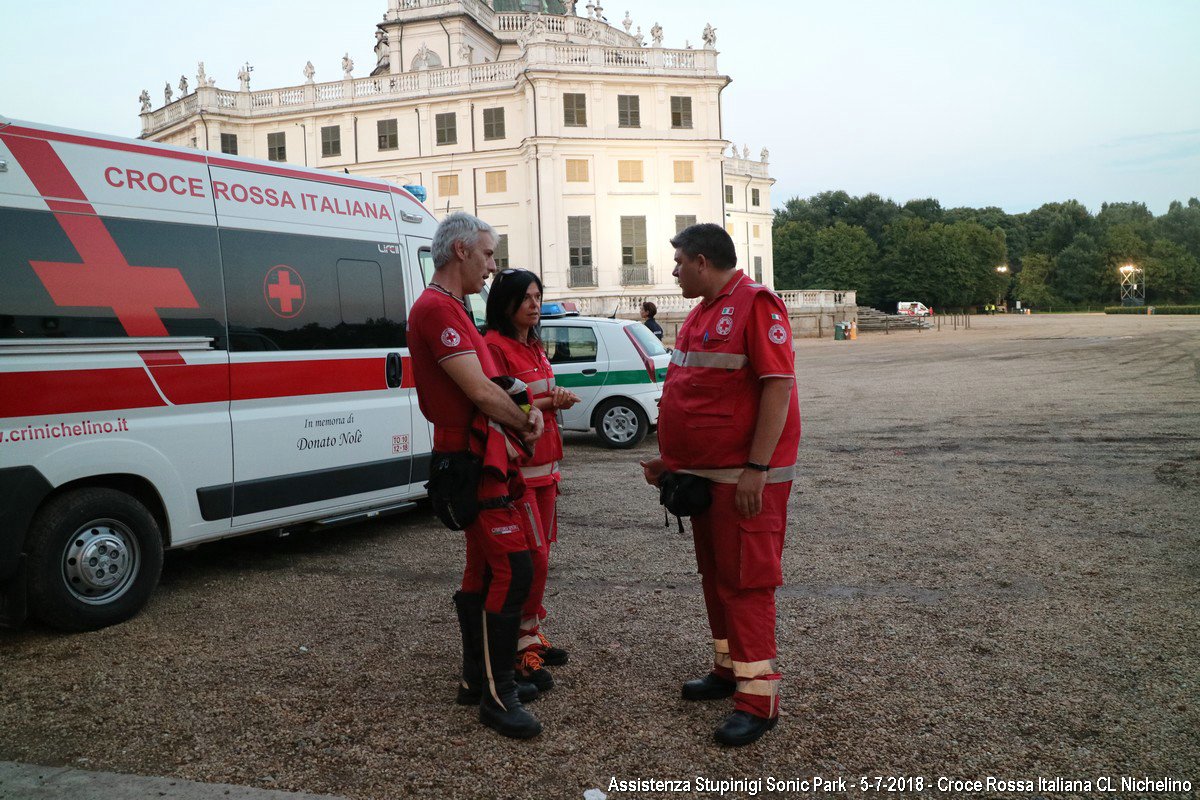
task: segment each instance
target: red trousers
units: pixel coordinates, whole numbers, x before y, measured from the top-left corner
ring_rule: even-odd
[[[527,488],[526,493],[511,505],[496,509],[481,509],[478,517],[466,530],[466,561],[462,582],[462,591],[466,593],[486,593],[484,608],[490,613],[520,611],[525,605],[534,584],[536,553],[543,538],[539,529],[534,491]],[[543,568],[541,589],[544,593],[545,573]]]
[[[780,675],[776,666],[776,625],[775,589],[782,584],[782,555],[786,526],[786,506],[792,482],[768,484],[763,491],[762,510],[755,518],[742,519],[733,503],[737,485],[712,483],[713,502],[709,510],[692,518],[696,555],[714,647],[714,671],[728,679],[736,679],[735,708],[766,718],[778,716]]]
[[[523,618],[536,617],[541,620],[547,615],[543,605],[548,573],[548,562],[551,543],[556,540],[556,500],[558,492],[558,483],[530,487],[534,497],[539,527],[536,551],[531,553],[533,560],[533,581],[528,598],[522,613]]]

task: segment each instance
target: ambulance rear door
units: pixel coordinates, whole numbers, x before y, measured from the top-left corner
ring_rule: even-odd
[[[338,176],[321,177],[288,168],[209,158],[219,225],[230,325],[234,475],[231,510],[235,529],[319,518],[396,504],[421,491],[412,485],[413,391],[405,363],[407,306],[402,253],[388,191],[372,183]]]

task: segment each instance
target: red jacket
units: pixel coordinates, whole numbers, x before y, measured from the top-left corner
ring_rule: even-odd
[[[526,344],[494,331],[488,331],[483,338],[499,373],[522,380],[528,387],[530,400],[535,400],[549,396],[555,385],[553,371],[541,343],[532,339]],[[522,474],[527,484],[533,486],[545,485],[561,480],[558,464],[564,452],[556,414],[552,411],[545,411],[545,432],[538,440],[532,457],[523,457],[519,462]]]
[[[791,479],[800,437],[800,419],[795,381],[792,335],[786,309],[781,299],[761,284],[754,283],[738,269],[712,303],[701,303],[690,313],[679,332],[666,377],[660,407],[658,436],[661,454],[668,469],[693,471],[721,482],[736,482],[748,458],[757,419],[764,378],[784,377],[793,381],[786,423],[770,462],[769,483]]]

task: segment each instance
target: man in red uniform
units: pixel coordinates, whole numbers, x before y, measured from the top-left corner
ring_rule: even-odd
[[[778,722],[780,674],[776,668],[775,589],[782,584],[781,560],[786,524],[786,509],[800,436],[800,425],[791,330],[785,306],[778,296],[737,269],[732,238],[717,224],[700,224],[687,228],[670,241],[675,248],[675,273],[685,297],[702,299],[680,329],[664,385],[658,431],[661,457],[642,463],[646,480],[654,485],[666,470],[695,474],[709,479],[713,504],[692,519],[696,555],[714,647],[714,667],[707,676],[683,684],[683,697],[689,701],[734,697],[734,712],[714,731],[717,741],[730,747],[752,743]]]
[[[486,452],[471,430],[481,412],[491,423],[519,433],[531,447],[543,431],[543,416],[535,407],[525,414],[491,378],[499,375],[466,306],[465,296],[480,292],[486,279],[497,270],[493,256],[497,240],[492,227],[476,217],[459,211],[443,219],[431,243],[435,271],[428,287],[414,304],[409,316],[408,336],[420,409],[434,425],[433,454],[472,452],[485,457],[485,479],[477,490],[481,507],[477,519],[466,528],[466,563],[461,590],[455,596],[463,642],[463,680],[459,695],[460,704],[479,698],[481,722],[511,738],[529,738],[541,732],[540,722],[522,706],[513,672],[522,610],[528,595],[533,572],[531,553],[537,539],[536,514],[525,502],[525,487],[517,469],[515,449],[506,457],[504,443],[500,443],[500,472],[505,478],[489,477],[487,458],[495,454],[495,447]],[[485,423],[475,429],[496,430]]]

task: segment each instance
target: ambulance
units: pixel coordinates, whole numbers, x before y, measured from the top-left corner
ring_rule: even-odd
[[[432,273],[431,239],[437,225],[428,208],[406,190],[382,181],[0,119],[0,599],[0,621],[16,625],[29,614],[60,630],[91,630],[130,618],[146,603],[158,580],[164,551],[246,533],[339,523],[407,508],[424,492],[431,452],[430,428],[417,407],[406,337],[407,312]]]

